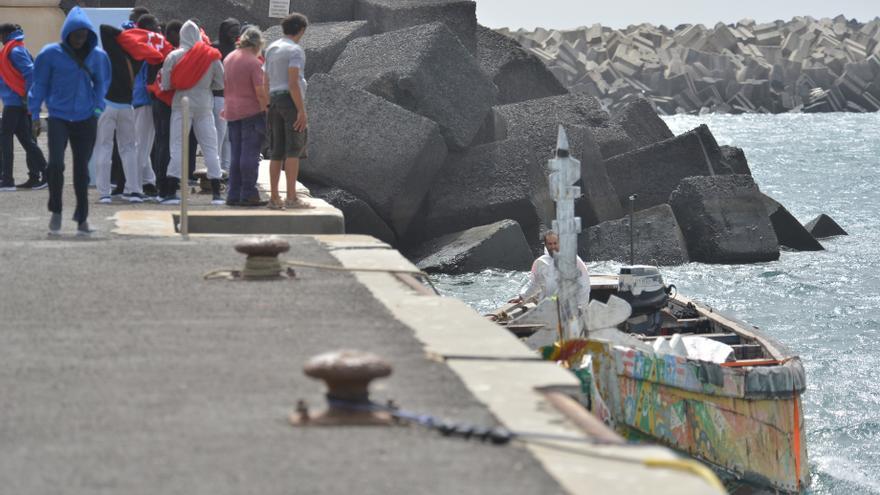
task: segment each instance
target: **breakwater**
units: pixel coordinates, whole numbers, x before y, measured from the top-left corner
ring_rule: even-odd
[[[645,95],[663,114],[712,112],[723,113],[843,112],[874,112],[880,109],[880,18],[864,23],[842,17],[817,19],[808,16],[765,23],[745,19],[733,24],[719,23],[712,27],[684,24],[674,28],[644,24],[615,29],[597,24],[568,31],[539,29],[533,31],[501,29],[546,63],[550,69],[572,92],[585,92],[599,98],[611,109],[622,105],[639,95]]]

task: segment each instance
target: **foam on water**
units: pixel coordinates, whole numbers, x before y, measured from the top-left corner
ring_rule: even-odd
[[[806,253],[784,252],[778,262],[738,266],[691,264],[662,270],[667,283],[674,283],[682,293],[757,325],[802,356],[807,372],[808,388],[804,401],[813,494],[859,494],[880,493],[880,114],[740,115],[675,116],[665,119],[676,135],[706,122],[720,144],[743,147],[759,187],[787,207],[804,224],[820,213],[828,213],[851,235],[821,241],[827,251]],[[526,273],[487,271],[480,274],[438,277],[440,291],[461,298],[481,312],[491,311],[512,296],[526,279]],[[617,264],[591,264],[593,273],[616,271]]]

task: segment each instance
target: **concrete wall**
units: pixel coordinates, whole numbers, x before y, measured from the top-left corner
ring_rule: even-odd
[[[19,24],[24,28],[26,36],[26,45],[35,57],[45,44],[59,41],[61,29],[66,16],[58,6],[58,0],[0,0],[0,18],[5,22],[10,22]]]

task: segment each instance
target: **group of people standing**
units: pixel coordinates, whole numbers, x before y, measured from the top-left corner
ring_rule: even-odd
[[[62,28],[61,41],[45,46],[34,61],[24,44],[24,34],[18,24],[0,24],[0,96],[4,103],[0,136],[0,191],[49,188],[50,236],[61,232],[64,158],[68,144],[71,148],[76,209],[73,216],[79,236],[93,233],[88,223],[89,161],[94,161],[96,186],[100,203],[112,203],[115,194],[134,204],[152,200],[168,205],[178,204],[182,163],[185,157],[191,171],[195,163],[195,143],[201,149],[211,186],[212,203],[233,206],[267,206],[274,209],[310,207],[295,192],[300,159],[305,157],[308,121],[305,106],[305,52],[298,43],[309,25],[306,16],[293,13],[280,22],[284,36],[264,50],[264,38],[258,26],[243,26],[233,18],[220,24],[218,42],[213,44],[198,20],[160,22],[143,7],[133,9],[128,23],[120,27],[103,25],[97,31],[82,8],[72,8]],[[266,137],[270,138],[270,199],[263,202],[256,186],[261,155]],[[27,155],[28,181],[17,185],[13,181],[13,137],[19,140]],[[39,116],[44,103],[48,111],[48,162],[35,141],[42,129]],[[191,136],[183,136],[184,98],[188,99]],[[281,200],[279,184],[282,169],[287,177],[287,200]],[[112,165],[117,155],[123,173],[113,186]],[[182,157],[183,139],[191,139],[191,156]],[[225,178],[228,186],[224,199],[222,182]]]

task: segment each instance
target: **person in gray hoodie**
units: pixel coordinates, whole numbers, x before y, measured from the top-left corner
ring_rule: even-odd
[[[181,173],[182,133],[183,116],[182,111],[182,99],[188,97],[190,104],[192,131],[195,135],[202,150],[213,193],[212,204],[226,204],[221,194],[221,170],[219,158],[218,138],[214,120],[214,98],[213,91],[224,89],[224,72],[220,52],[206,43],[197,24],[192,21],[187,21],[180,30],[180,47],[168,55],[161,71],[162,90],[175,90],[172,106],[170,142],[170,160],[165,184],[162,193],[162,204],[179,204],[177,193]]]

